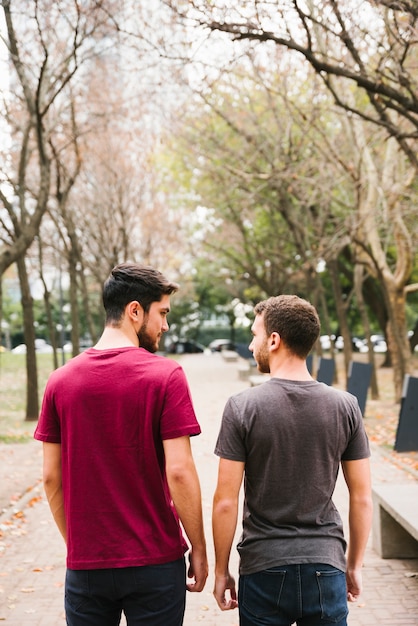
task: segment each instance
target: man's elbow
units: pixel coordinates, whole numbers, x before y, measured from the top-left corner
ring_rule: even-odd
[[[360,508],[372,508],[373,506],[373,501],[371,493],[367,492],[367,493],[351,495],[350,500],[351,505]]]
[[[214,515],[221,517],[230,515],[231,513],[235,513],[237,509],[238,503],[238,499],[230,497],[219,497],[215,494],[213,502],[213,511]]]
[[[355,518],[359,516],[363,518],[366,516],[367,518],[371,519],[373,514],[373,503],[372,496],[368,494],[364,494],[350,499],[350,509],[351,513]]]
[[[167,480],[169,484],[174,484],[179,486],[187,484],[190,480],[190,478],[196,476],[196,472],[195,467],[193,462],[187,462],[183,463],[177,463],[170,465],[166,466],[166,472]]]
[[[60,473],[56,472],[43,472],[43,484],[45,492],[49,500],[51,496],[55,494],[62,489],[62,482]]]

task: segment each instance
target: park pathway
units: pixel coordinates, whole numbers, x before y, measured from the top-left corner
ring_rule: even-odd
[[[63,589],[65,570],[65,548],[61,538],[53,523],[40,481],[41,471],[41,444],[34,441],[26,444],[0,444],[0,460],[2,471],[0,487],[0,595],[0,622],[12,626],[59,626],[66,623],[63,608]],[[246,387],[248,383],[238,379],[237,363],[226,363],[220,354],[182,355],[181,362],[189,380],[196,411],[203,433],[191,441],[202,487],[202,495],[210,565],[210,575],[204,591],[199,594],[188,593],[184,626],[238,626],[238,611],[220,613],[212,596],[213,578],[213,550],[211,538],[211,515],[212,497],[216,482],[218,460],[213,453],[224,404],[228,397]],[[418,626],[418,560],[381,560],[370,545],[367,550],[364,567],[364,593],[359,602],[350,606],[349,626]],[[391,463],[373,446],[372,469],[374,482],[405,482],[416,479]],[[334,500],[345,520],[347,513],[347,492],[343,481],[338,482]],[[237,574],[238,559],[234,548],[231,569]]]

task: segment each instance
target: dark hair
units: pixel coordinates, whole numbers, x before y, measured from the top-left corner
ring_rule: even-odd
[[[166,279],[163,274],[154,268],[133,263],[123,263],[114,267],[104,284],[102,295],[103,303],[106,313],[106,323],[120,321],[126,306],[128,303],[136,300],[140,303],[145,312],[148,312],[150,307],[153,302],[160,301],[163,295],[170,295],[178,290],[179,285]]]
[[[320,321],[315,307],[307,301],[295,295],[280,295],[268,299],[257,304],[254,309],[255,313],[259,315],[263,315],[264,324],[267,336],[270,336],[273,332],[277,332],[288,349],[300,358],[306,358],[320,334]]]

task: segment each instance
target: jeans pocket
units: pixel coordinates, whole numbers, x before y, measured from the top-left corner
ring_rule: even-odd
[[[136,596],[142,607],[152,614],[166,609],[172,605],[174,610],[179,602],[184,604],[186,592],[186,576],[185,563],[184,559],[179,559],[181,560],[153,566],[146,566],[133,568],[133,578],[135,586],[132,590],[132,596]]]
[[[266,570],[248,575],[242,575],[240,578],[239,603],[243,605],[247,611],[255,617],[261,618],[276,614],[279,609],[282,591],[286,575],[285,571],[275,569],[273,570]]]
[[[67,569],[66,573],[65,592],[65,603],[72,607],[76,612],[81,610],[85,607],[89,605],[90,592],[88,570],[73,570]]]
[[[321,571],[317,571],[316,574],[319,591],[321,608],[321,618],[324,623],[337,623],[344,619],[348,614],[347,597],[346,580],[345,573],[335,568],[328,568]]]

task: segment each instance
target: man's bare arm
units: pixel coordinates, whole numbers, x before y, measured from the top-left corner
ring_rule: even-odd
[[[347,596],[349,601],[354,601],[358,599],[362,590],[362,570],[364,554],[371,528],[373,508],[371,490],[371,483],[370,462],[368,458],[359,460],[342,462],[342,466],[349,493],[349,537],[347,557]]]
[[[235,581],[229,570],[229,562],[231,549],[236,529],[239,503],[239,494],[244,472],[244,463],[227,460],[221,458],[219,463],[218,480],[213,502],[213,508],[212,521],[215,552],[215,577],[214,596],[221,610],[229,610],[238,607]],[[225,596],[228,589],[230,598]]]
[[[61,445],[53,443],[43,443],[43,483],[48,502],[53,516],[59,530],[63,537],[65,542],[67,537],[66,530],[66,524],[63,499],[62,482],[61,455]]]
[[[189,437],[163,440],[166,463],[166,474],[171,496],[180,520],[191,545],[189,577],[194,577],[195,583],[186,585],[189,591],[202,591],[208,575],[208,566],[203,521],[200,485],[192,454]]]

